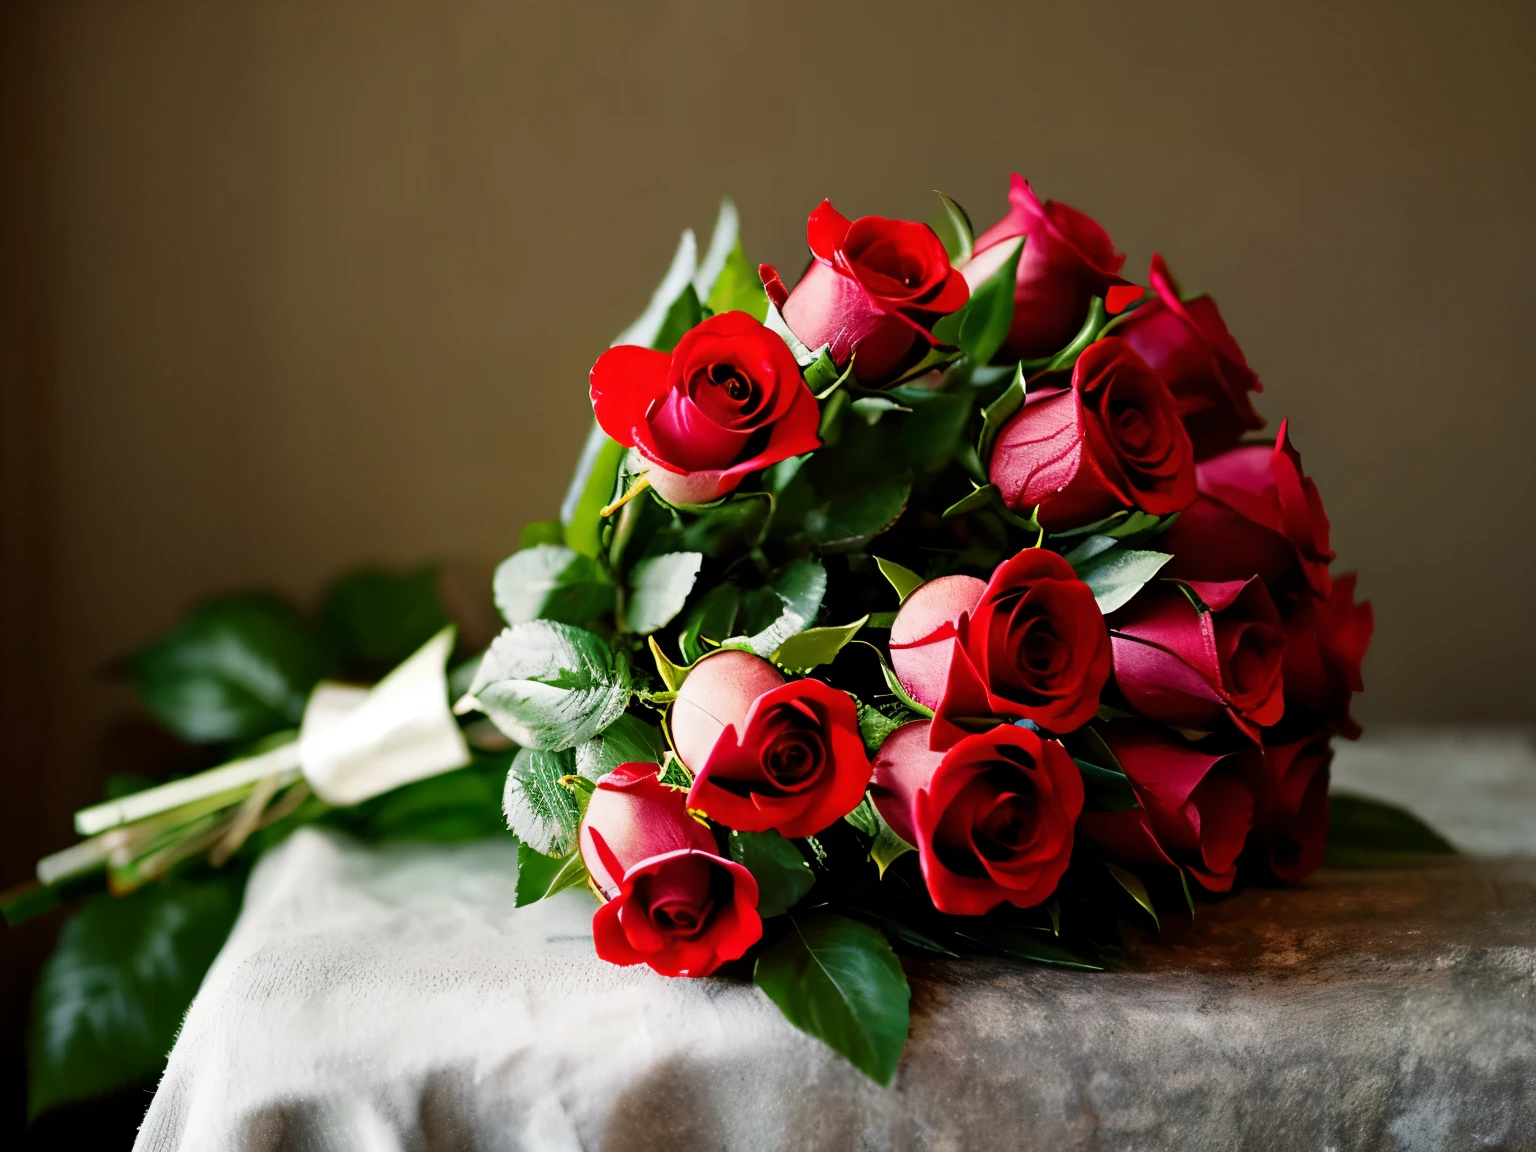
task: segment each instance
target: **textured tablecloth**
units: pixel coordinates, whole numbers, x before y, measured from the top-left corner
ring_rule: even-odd
[[[1398,733],[1342,752],[1335,786],[1408,804],[1477,856],[1423,871],[1322,872],[1304,889],[1254,891],[1200,912],[1192,928],[1129,942],[1137,963],[1129,971],[1078,973],[976,959],[907,966],[914,992],[912,1036],[894,1087],[882,1090],[793,1026],[751,985],[725,980],[671,980],[598,962],[590,950],[591,897],[578,891],[515,910],[515,850],[498,842],[443,848],[366,849],[337,834],[305,829],[259,864],[237,927],[190,1010],[135,1147],[143,1150],[310,1149],[509,1149],[637,1151],[655,1149],[1536,1149],[1536,758],[1520,733]]]

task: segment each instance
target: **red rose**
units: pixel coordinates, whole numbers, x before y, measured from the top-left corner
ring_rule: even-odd
[[[927,224],[865,216],[851,223],[824,200],[809,216],[807,237],[814,261],[792,293],[787,293],[777,272],[766,264],[760,269],[767,292],[796,338],[813,350],[829,344],[831,358],[842,366],[855,351],[854,376],[868,387],[888,382],[916,363],[936,344],[930,330],[938,319],[963,307],[970,295],[964,276],[954,269],[940,240]]]
[[[1137,721],[1116,720],[1107,725],[1102,735],[1127,775],[1141,807],[1117,812],[1085,812],[1081,824],[1082,832],[1124,860],[1182,867],[1209,891],[1228,891],[1235,878],[1238,858],[1254,818],[1254,798],[1248,781],[1261,756],[1257,748],[1232,754],[1206,753],[1191,748],[1165,729]]]
[[[1262,428],[1265,421],[1254,409],[1248,393],[1262,391],[1262,386],[1224,324],[1216,304],[1205,294],[1183,302],[1161,255],[1153,255],[1149,278],[1158,298],[1135,309],[1115,330],[1167,383],[1198,457],[1202,459],[1234,447],[1245,432]]]
[[[941,749],[959,740],[979,722],[989,727],[1000,719],[1026,718],[1054,732],[1069,732],[1093,718],[1110,671],[1109,635],[1093,594],[1059,554],[1030,547],[999,565],[987,583],[965,576],[946,577],[920,586],[903,604],[892,627],[890,646],[893,667],[906,692],[936,712],[931,737]]]
[[[748,869],[718,854],[712,833],[686,812],[683,792],[660,784],[656,764],[626,764],[599,779],[580,827],[580,852],[594,883],[606,900],[593,917],[594,944],[598,957],[618,965],[643,963],[665,976],[707,976],[724,962],[741,957],[761,936],[757,884]]]
[[[705,504],[735,489],[746,476],[784,459],[818,449],[819,407],[782,339],[745,313],[731,312],[708,318],[683,336],[671,354],[628,345],[611,348],[598,359],[591,372],[591,398],[599,425],[617,443],[636,448],[650,465],[647,474],[656,493],[674,504]]]
[[[1349,739],[1357,739],[1362,729],[1350,714],[1351,693],[1363,690],[1361,665],[1372,636],[1374,621],[1371,603],[1354,604],[1356,577],[1352,572],[1334,581],[1330,595],[1323,601],[1304,596],[1285,620],[1287,639],[1283,672],[1284,680],[1285,714],[1280,726],[1283,739],[1329,729]]]
[[[858,731],[856,706],[848,694],[812,679],[787,682],[769,662],[744,651],[726,650],[706,657],[689,673],[672,708],[671,731],[678,754],[695,775],[687,804],[732,829],[753,832],[776,830],[789,838],[816,834],[859,805],[870,778],[871,767]]]
[[[1298,883],[1322,864],[1329,821],[1328,795],[1332,752],[1326,737],[1265,748],[1255,791],[1257,798],[1254,839],[1264,854],[1271,871],[1277,878],[1292,883]]]
[[[1125,261],[1104,229],[1090,217],[1066,205],[1051,201],[1041,203],[1026,181],[1017,174],[1011,174],[1008,214],[975,241],[975,255],[962,271],[973,290],[999,269],[1006,254],[1006,242],[1018,236],[1027,237],[1018,262],[1013,319],[1008,338],[994,361],[1003,363],[1052,355],[1069,343],[1084,323],[1092,296],[1105,296],[1110,286],[1129,283],[1118,274]]]
[[[1256,574],[1266,583],[1276,604],[1285,612],[1296,596],[1307,591],[1325,599],[1331,590],[1329,524],[1313,481],[1303,473],[1300,457],[1288,439],[1288,421],[1282,421],[1273,448],[1261,445],[1243,446],[1201,463],[1197,469],[1198,498],[1163,535],[1160,548],[1174,555],[1163,574],[1186,579],[1215,581],[1244,580]]]
[[[927,721],[904,725],[888,737],[877,754],[871,795],[881,815],[897,834],[917,848],[925,882],[936,909],[949,914],[980,915],[1005,902],[1021,907],[1036,906],[1051,895],[1071,859],[1074,825],[1083,806],[1083,785],[1078,768],[1061,744],[1016,725],[1000,725],[988,732],[967,736],[943,753],[931,750]]]
[[[1277,723],[1285,707],[1281,675],[1287,635],[1264,584],[1255,577],[1245,581],[1188,584],[1210,611],[1200,611],[1173,581],[1160,581],[1146,587],[1110,620],[1115,681],[1131,706],[1147,717],[1182,729],[1211,729],[1224,714],[1249,739],[1260,742],[1260,728]]]
[[[1029,391],[1024,406],[1003,426],[991,455],[988,474],[1009,507],[1026,515],[1038,505],[1040,523],[1052,531],[1081,526],[1128,507],[1163,516],[1187,508],[1196,496],[1194,453],[1168,388],[1124,340],[1107,336],[1082,351],[1073,370],[1070,387]]]

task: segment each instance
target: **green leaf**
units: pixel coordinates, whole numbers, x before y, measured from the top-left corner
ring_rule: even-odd
[[[629,576],[630,592],[624,608],[625,625],[629,631],[643,635],[659,630],[671,621],[682,609],[695,583],[703,561],[703,554],[696,552],[674,552],[646,558],[635,565]]]
[[[820,398],[825,395],[826,391],[845,377],[845,373],[840,372],[830,354],[829,347],[820,350],[816,360],[804,369],[803,374],[807,387]]]
[[[691,773],[679,758],[670,750],[665,753],[662,763],[662,770],[658,776],[659,783],[685,791],[691,788],[693,777]]]
[[[564,857],[576,850],[576,835],[581,813],[576,795],[560,781],[575,772],[575,754],[569,750],[554,752],[523,748],[514,757],[506,778],[502,807],[507,826],[523,845],[547,856]]]
[[[875,708],[861,703],[858,712],[858,725],[861,738],[868,752],[872,754],[876,752],[890,734],[898,728],[916,717],[910,717],[899,719],[889,717]]]
[[[616,590],[592,558],[562,545],[542,544],[518,551],[499,565],[493,578],[493,597],[499,612],[510,626],[541,618],[580,624],[611,612],[615,601]]]
[[[766,318],[768,301],[756,269],[748,260],[739,239],[727,258],[726,262],[709,293],[706,303],[710,310],[716,314],[732,311],[746,312],[761,323]]]
[[[482,659],[468,693],[455,708],[459,713],[474,707],[489,717],[503,733],[524,747],[552,750],[569,748],[593,737],[623,715],[631,696],[628,661],[593,633],[558,622],[538,620],[506,629],[493,642]]]
[[[785,913],[801,900],[814,886],[815,878],[807,862],[792,842],[775,831],[760,833],[733,831],[728,835],[731,858],[751,871],[759,886],[758,912],[764,919]]]
[[[1104,861],[1104,866],[1121,887],[1131,896],[1134,901],[1146,911],[1160,931],[1160,922],[1145,885],[1139,876],[1127,869]]]
[[[399,787],[350,808],[333,810],[326,821],[370,842],[393,841],[459,842],[506,835],[506,826],[501,811],[503,782],[511,759],[508,755],[479,757],[473,765]]]
[[[1136,808],[1140,806],[1127,775],[1121,770],[1105,767],[1083,759],[1074,758],[1083,779],[1085,796],[1084,809],[1090,811],[1121,811]]]
[[[926,582],[921,576],[899,564],[882,558],[875,557],[877,566],[896,592],[902,604],[916,589]]]
[[[879,834],[880,818],[874,807],[871,797],[867,793],[858,806],[844,817],[845,821],[872,839]],[[862,721],[863,712],[859,713]]]
[[[300,723],[311,687],[334,668],[330,655],[301,616],[282,602],[264,596],[240,596],[209,601],[193,611],[168,634],[133,657],[132,676],[148,711],[175,735],[191,743],[247,741]]]
[[[997,927],[973,920],[957,931],[960,936],[1011,957],[1039,963],[1081,970],[1103,970],[1101,966],[1029,929]]]
[[[793,929],[758,957],[753,980],[796,1027],[824,1041],[877,1083],[888,1086],[894,1077],[908,1032],[910,991],[896,956],[879,930],[844,916],[825,914],[794,924]]]
[[[968,303],[957,315],[961,318],[957,340],[946,339],[946,343],[958,343],[972,364],[987,365],[1006,340],[1012,323],[1018,262],[1023,248],[1024,240],[1022,236],[1006,242],[1012,248],[1000,267],[972,291]],[[935,336],[939,335],[936,325]]]
[[[809,626],[818,612],[827,587],[826,570],[819,561],[806,559],[788,564],[771,589],[773,596],[781,606],[781,611],[771,624],[755,634],[741,639],[743,645],[764,658],[778,649],[791,636]]]
[[[675,664],[664,652],[653,634],[648,639],[648,646],[658,673],[667,690],[674,693],[680,689],[691,669],[691,665],[683,666]]]
[[[701,322],[703,318],[702,305],[691,282],[680,293],[668,308],[660,328],[651,345],[656,351],[671,352],[686,333]]]
[[[563,544],[565,532],[563,524],[558,520],[532,521],[524,525],[520,532],[519,548],[530,548],[540,544]]]
[[[939,222],[940,226],[937,230],[953,265],[960,268],[972,258],[974,247],[974,229],[968,214],[958,203],[942,192],[937,192],[943,207],[943,218]]]
[[[205,974],[226,939],[240,907],[244,870],[232,869],[196,883],[178,878],[150,885],[122,898],[101,894],[91,898],[63,927],[56,949],[43,968],[35,991],[28,1049],[28,1107],[31,1117],[56,1104],[103,1094],[118,1088],[151,1082],[160,1074],[183,1018]]]
[[[660,763],[665,753],[665,741],[659,728],[627,712],[602,732],[576,748],[576,771],[584,777],[594,782],[625,763]]]
[[[911,475],[905,473],[838,495],[810,509],[804,518],[806,533],[825,552],[849,551],[861,548],[892,526],[905,510],[911,490]]]
[[[1118,545],[1116,538],[1108,535],[1095,534],[1089,536],[1070,551],[1064,554],[1063,558],[1076,569],[1080,565],[1085,564]]]
[[[1108,615],[1131,600],[1173,556],[1167,553],[1116,548],[1102,552],[1074,567],[1080,577],[1093,592],[1101,612]]]
[[[518,854],[518,874],[515,899],[515,907],[523,907],[570,888],[587,885],[589,874],[578,851],[562,858],[551,858],[531,849],[527,844],[520,844]]]
[[[909,695],[892,669],[882,655],[881,666],[885,681],[892,694],[907,708],[916,713],[919,717],[931,719],[934,715],[934,711],[918,702]]]
[[[907,458],[916,469],[929,472],[936,471],[953,459],[960,445],[971,411],[972,395],[968,391],[945,393],[927,392],[922,400],[913,402],[913,415],[902,423],[898,440]]]
[[[769,659],[791,672],[804,673],[817,666],[830,663],[866,623],[867,616],[844,626],[811,628],[789,637]]]
[[[439,570],[437,564],[427,564],[405,574],[378,569],[365,569],[352,573],[335,583],[325,597],[321,614],[322,624],[343,655],[347,664],[367,675],[383,675],[410,656],[451,622],[438,594]]]
[[[710,590],[695,606],[686,619],[679,638],[683,657],[691,665],[712,649],[703,643],[709,639],[717,645],[733,634],[741,602],[741,593],[733,584],[724,583]]]
[[[580,457],[569,488],[562,504],[561,517],[564,527],[564,542],[579,553],[596,558],[601,551],[604,520],[600,512],[611,501],[619,470],[627,453],[624,447],[606,436],[598,425],[594,422]]]
[[[790,329],[776,306],[770,301],[763,324],[782,339],[799,366],[803,369],[815,362],[819,357],[821,349],[812,350],[797,338]]]
[[[868,858],[876,864],[881,879],[891,863],[902,855],[917,849],[893,831],[875,806],[870,795],[866,794],[860,805],[844,818],[872,840]],[[864,726],[862,712],[860,718],[861,734]]]
[[[1045,368],[1049,371],[1061,370],[1073,365],[1081,352],[1097,339],[1106,322],[1106,311],[1103,297],[1093,297],[1082,327],[1070,343],[1050,359]]]
[[[1351,868],[1400,867],[1424,855],[1454,854],[1456,849],[1424,822],[1403,808],[1381,801],[1345,793],[1332,793],[1329,798],[1330,820],[1324,862],[1330,866]]]
[[[952,518],[963,514],[985,510],[993,512],[1014,526],[1032,533],[1040,532],[1040,526],[1033,512],[1028,519],[1019,516],[1003,503],[1000,492],[995,485],[987,484],[975,488],[972,492],[947,508],[942,514],[944,518]]]
[[[1015,367],[1014,378],[1001,394],[983,409],[983,425],[978,444],[978,457],[983,464],[989,463],[991,450],[1002,428],[1024,405],[1026,398],[1026,384],[1021,364]]]

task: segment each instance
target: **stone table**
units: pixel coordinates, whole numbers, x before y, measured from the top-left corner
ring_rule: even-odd
[[[1086,974],[977,959],[907,965],[914,991],[912,1035],[894,1086],[883,1090],[791,1025],[751,985],[725,980],[681,981],[601,964],[590,951],[590,898],[578,891],[515,910],[515,853],[502,843],[368,850],[334,833],[305,829],[257,867],[240,922],[192,1006],[138,1140],[138,1149],[587,1149],[626,1152],[654,1149],[1536,1149],[1536,758],[1520,733],[1458,737],[1409,733],[1344,751],[1337,785],[1411,804],[1460,844],[1489,852],[1414,871],[1324,871],[1301,889],[1252,891],[1200,911],[1193,924],[1130,938],[1128,970]]]

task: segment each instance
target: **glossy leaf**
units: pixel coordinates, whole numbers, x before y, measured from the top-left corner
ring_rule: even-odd
[[[248,741],[299,723],[313,685],[333,669],[333,658],[304,619],[284,603],[264,596],[240,596],[211,601],[192,611],[172,632],[135,655],[131,664],[132,677],[148,711],[177,736],[191,743]]]
[[[866,487],[838,495],[807,511],[804,522],[807,535],[826,552],[850,551],[864,546],[893,525],[905,510],[911,490],[911,477],[907,474],[899,474]]]
[[[1024,237],[1018,237],[1006,242],[1013,248],[995,272],[972,290],[969,301],[959,315],[961,319],[957,340],[945,342],[958,343],[972,364],[983,365],[990,363],[1007,338],[1012,323],[1017,266],[1023,248]]]
[[[1422,820],[1401,807],[1378,800],[1344,793],[1332,793],[1329,798],[1330,820],[1326,844],[1325,863],[1331,866],[1351,868],[1400,866],[1417,856],[1454,854],[1456,849]]]
[[[563,545],[542,544],[516,552],[499,565],[493,578],[493,598],[500,613],[510,626],[542,618],[573,624],[581,624],[612,611],[617,591],[593,559]]]
[[[702,303],[690,282],[668,308],[661,326],[650,346],[657,351],[671,352],[686,333],[701,322],[703,318]]]
[[[1085,796],[1084,806],[1087,811],[1121,811],[1136,808],[1140,806],[1129,780],[1123,771],[1102,766],[1086,760],[1074,758],[1082,776]]]
[[[703,561],[702,553],[695,552],[675,552],[646,558],[637,563],[629,577],[630,592],[624,607],[625,624],[629,631],[643,635],[659,630],[671,621],[682,609],[694,585]]]
[[[971,410],[972,396],[968,391],[944,393],[928,393],[924,399],[913,403],[913,415],[902,423],[899,436],[900,445],[907,459],[915,469],[927,472],[936,471],[951,460],[959,449]]]
[[[764,918],[781,915],[793,907],[814,887],[815,877],[807,862],[792,842],[775,831],[756,833],[732,831],[728,837],[731,858],[751,871],[759,886],[758,912]]]
[[[683,656],[691,665],[733,634],[741,602],[741,593],[733,584],[724,583],[710,590],[695,606],[685,620],[679,639]],[[705,640],[712,641],[712,645],[705,644]]]
[[[1026,386],[1022,366],[1016,366],[1013,379],[1000,395],[983,409],[983,425],[978,445],[978,456],[983,465],[989,462],[991,449],[1002,428],[1024,405],[1026,398]]]
[[[931,719],[934,715],[934,711],[918,702],[908,694],[891,667],[882,657],[881,666],[885,681],[892,694],[907,708],[922,718]]]
[[[1157,573],[1173,557],[1167,553],[1116,548],[1096,555],[1075,567],[1079,576],[1093,592],[1101,612],[1107,615],[1129,602]]]
[[[916,717],[894,719],[874,708],[861,704],[858,713],[858,725],[861,738],[868,752],[872,754],[876,752],[890,734],[903,724]]]
[[[874,928],[841,915],[823,914],[794,924],[792,930],[762,953],[755,964],[754,981],[796,1027],[824,1041],[877,1083],[887,1085],[893,1080],[908,1031],[910,992],[899,961],[882,934]]]
[[[731,311],[745,312],[760,322],[766,317],[769,302],[756,270],[747,259],[738,239],[705,301],[709,309],[716,314]]]
[[[1102,970],[1102,965],[1096,964],[1075,952],[1029,929],[994,926],[977,921],[968,923],[958,932],[962,937],[1009,956],[1038,963],[1081,970]]]
[[[659,727],[627,712],[602,732],[576,748],[576,772],[594,782],[625,763],[661,763],[666,749],[665,741]]]
[[[904,603],[909,595],[927,581],[916,573],[893,561],[875,557],[877,566],[898,595],[899,602]]]
[[[602,531],[605,521],[600,512],[611,501],[619,470],[628,450],[608,437],[594,421],[562,506],[562,521],[565,525],[564,542],[575,551],[596,558],[602,549]]]
[[[1104,865],[1114,879],[1151,918],[1156,926],[1160,929],[1160,922],[1144,882],[1134,872],[1106,861]]]
[[[818,560],[796,560],[785,568],[771,589],[772,595],[780,607],[779,613],[770,624],[751,636],[741,638],[741,645],[766,658],[774,652],[791,636],[810,626],[818,612],[827,587],[827,572]]]
[[[554,752],[523,748],[518,751],[507,774],[502,804],[507,826],[523,845],[546,856],[565,857],[576,849],[576,832],[580,817],[580,806],[574,793],[560,782],[563,778],[575,772],[575,755],[569,750]]]
[[[866,623],[867,616],[846,625],[807,629],[788,638],[771,657],[773,662],[792,672],[804,673],[820,665],[831,663],[838,654]]]
[[[943,207],[943,219],[939,222],[941,226],[937,229],[954,266],[963,267],[972,257],[974,249],[974,229],[967,212],[958,203],[942,192],[937,192]]]

